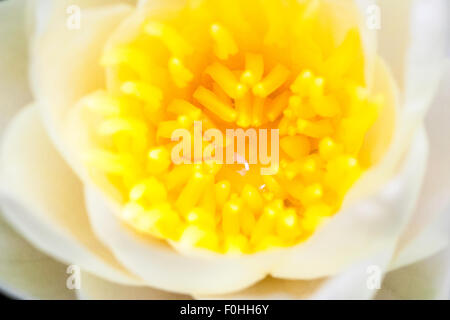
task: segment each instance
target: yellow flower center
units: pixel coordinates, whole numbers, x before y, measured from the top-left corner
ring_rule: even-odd
[[[239,252],[252,253],[274,247],[292,246],[308,239],[324,219],[337,213],[346,193],[369,164],[361,162],[360,151],[366,134],[377,118],[383,103],[382,99],[371,95],[365,84],[364,55],[358,28],[349,29],[343,39],[336,39],[332,24],[324,13],[324,2],[319,0],[245,0],[192,1],[184,8],[167,13],[149,15],[135,36],[126,43],[106,48],[101,61],[108,74],[108,87],[83,98],[82,103],[93,117],[95,141],[100,147],[86,155],[86,166],[103,174],[118,193],[123,206],[122,219],[137,232],[191,247],[204,248],[221,253]],[[176,165],[171,159],[176,143],[170,139],[176,129],[185,129],[192,133],[195,121],[201,121],[204,128],[215,128],[225,133],[226,129],[279,129],[279,166],[274,175],[260,175],[260,165],[248,164],[248,154],[240,155],[245,161],[233,164],[204,161]],[[202,148],[209,146],[205,138]]]

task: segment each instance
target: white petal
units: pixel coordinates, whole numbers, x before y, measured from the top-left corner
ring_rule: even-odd
[[[446,47],[450,32],[448,28],[449,12],[450,6],[447,0],[416,0],[412,6],[410,31],[411,41],[406,59],[405,86],[405,107],[408,112],[420,114],[424,117],[435,96],[442,75],[445,68]]]
[[[403,90],[404,86],[405,60],[409,43],[410,13],[412,0],[398,0],[394,1],[390,0],[378,0],[377,3],[381,9],[380,16],[380,28],[378,31],[378,53],[389,66],[399,87]]]
[[[23,236],[37,247],[52,256],[69,264],[77,264],[85,269],[111,280],[126,283],[138,283],[137,279],[128,275],[120,265],[115,260],[111,254],[95,237],[90,228],[83,204],[82,188],[80,183],[55,150],[48,138],[42,126],[38,112],[35,107],[27,107],[13,121],[5,134],[5,138],[1,150],[0,203],[5,219],[13,225]]]
[[[404,168],[386,188],[371,198],[341,212],[307,242],[289,250],[279,250],[239,257],[231,257],[211,254],[199,255],[180,254],[165,244],[155,240],[143,239],[124,227],[117,217],[116,210],[98,191],[92,188],[86,190],[87,207],[94,230],[98,236],[115,254],[124,265],[145,280],[149,285],[166,290],[202,296],[234,292],[250,286],[270,273],[278,277],[293,279],[308,279],[322,277],[353,266],[351,272],[344,274],[345,278],[365,277],[367,267],[375,264],[384,271],[394,252],[396,240],[407,220],[420,186],[426,154],[426,140],[422,131],[418,135]],[[360,287],[362,279],[356,279],[355,284]],[[359,258],[363,261],[354,265]],[[357,290],[367,290],[364,286]],[[354,290],[347,295],[353,296]]]
[[[179,295],[147,287],[139,287],[119,285],[114,283],[109,282],[85,272],[81,272],[80,290],[77,290],[78,298],[85,300],[181,300],[179,299],[186,300],[192,299],[188,296]]]
[[[392,71],[401,91],[400,101],[406,114],[405,116],[417,122],[422,121],[425,113],[431,102],[437,88],[443,65],[445,54],[445,45],[450,33],[447,27],[449,3],[445,0],[399,0],[395,1],[385,0],[378,0],[381,10],[381,28],[378,32],[379,46],[379,54],[387,63]]]
[[[449,249],[430,258],[417,263],[392,272],[388,274],[383,282],[382,287],[376,298],[379,299],[443,299],[448,300],[450,296],[450,271],[450,258]]]
[[[277,255],[271,254],[260,255],[253,257],[231,257],[210,253],[204,256],[190,256],[179,253],[165,243],[151,239],[143,239],[124,226],[115,213],[115,209],[111,205],[97,189],[87,188],[85,195],[89,214],[94,231],[97,235],[111,250],[122,264],[146,281],[148,285],[164,290],[189,294],[220,294],[243,289],[264,278],[269,267],[277,262]]]
[[[66,266],[56,261],[37,250],[28,243],[0,218],[0,290],[4,290],[5,293],[17,298],[32,299],[75,299],[75,293],[66,288],[66,280],[68,275],[66,273]]]
[[[308,299],[322,287],[326,284],[326,279],[310,280],[284,280],[269,277],[244,290],[234,293],[222,295],[196,296],[197,299],[205,299],[209,300],[213,299],[228,300],[228,299],[235,300],[293,300]]]
[[[124,4],[89,8],[83,9],[82,13],[81,28],[73,30],[66,27],[67,14],[64,6],[56,5],[57,1],[45,1],[50,4],[47,8],[50,15],[46,17],[50,19],[43,31],[37,35],[33,51],[31,77],[33,91],[38,102],[47,129],[52,140],[69,164],[82,176],[80,166],[71,153],[65,134],[65,128],[67,115],[79,98],[100,87],[104,86],[104,74],[99,63],[102,50],[107,38],[123,19],[133,9],[129,6]]]
[[[27,64],[28,66],[27,46],[25,32],[25,0],[14,0],[12,1],[4,1],[0,2],[0,51],[2,56],[0,60],[0,99],[1,103],[0,124],[0,137],[3,132],[6,125],[15,113],[23,106],[32,100],[28,84]]]
[[[448,169],[450,156],[450,152],[447,141],[442,138],[450,135],[450,128],[448,125],[448,119],[450,119],[450,110],[448,107],[450,100],[450,93],[448,89],[450,86],[450,64],[447,64],[446,71],[441,84],[439,93],[436,98],[429,112],[426,120],[426,124],[430,145],[430,154],[424,183],[417,208],[407,228],[399,241],[398,250],[398,255],[395,260],[393,267],[396,268],[417,261],[435,253],[441,249],[448,240],[450,227],[448,209],[450,206],[450,172]]]

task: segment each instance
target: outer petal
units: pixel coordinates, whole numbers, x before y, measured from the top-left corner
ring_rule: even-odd
[[[449,238],[450,228],[450,216],[448,209],[450,206],[450,175],[448,159],[450,158],[450,149],[447,142],[444,137],[450,136],[450,129],[448,125],[448,119],[450,119],[450,110],[448,106],[450,99],[450,93],[448,89],[450,86],[450,61],[449,61],[444,69],[445,73],[440,88],[441,88],[426,119],[426,125],[430,143],[430,154],[426,177],[424,183],[423,190],[420,196],[418,207],[408,226],[399,242],[398,254],[393,267],[399,267],[419,260],[435,253],[441,249],[445,245]]]
[[[91,230],[83,204],[82,188],[78,180],[73,174],[54,149],[43,128],[36,107],[28,107],[22,111],[12,123],[6,133],[1,152],[0,191],[0,204],[5,217],[28,240],[45,252],[67,263],[77,264],[83,268],[111,280],[126,283],[138,283],[137,279],[127,274],[102,244],[98,242]]]
[[[450,279],[448,270],[450,269],[450,257],[449,250],[440,253],[428,259],[392,272],[388,274],[384,281],[381,289],[375,298],[380,299],[434,299],[449,299],[450,293]]]
[[[45,255],[34,248],[0,218],[0,288],[13,297],[21,298],[44,299],[75,299],[74,292],[66,288],[66,266]]]
[[[31,97],[28,85],[27,64],[28,66],[27,48],[25,34],[25,0],[14,0],[12,1],[4,1],[0,2],[0,50],[2,58],[0,60],[0,137],[3,132],[6,125],[12,117],[22,106],[31,101]]]
[[[69,164],[80,174],[81,169],[70,153],[65,134],[65,129],[67,113],[72,109],[76,101],[82,96],[104,85],[104,75],[98,60],[105,42],[116,26],[130,13],[132,8],[126,4],[105,6],[95,6],[91,8],[85,8],[81,5],[88,3],[85,1],[77,2],[83,7],[81,29],[71,30],[66,27],[66,5],[68,1],[63,2],[46,0],[38,9],[37,20],[44,19],[49,19],[48,24],[37,22],[40,32],[35,36],[31,74],[32,87],[47,129],[52,140]],[[48,11],[48,15],[40,14]]]
[[[269,277],[244,290],[235,293],[225,294],[226,295],[195,296],[199,299],[218,299],[247,300],[290,300],[309,299],[313,294],[318,292],[322,286],[326,284],[326,279],[308,280],[291,280],[277,279]]]
[[[81,288],[77,292],[79,299],[88,300],[181,300],[187,300],[191,298],[188,296],[179,295],[147,287],[140,287],[119,285],[114,283],[109,282],[85,272],[82,272],[81,279]]]

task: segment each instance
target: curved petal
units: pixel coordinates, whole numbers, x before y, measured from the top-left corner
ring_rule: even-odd
[[[16,0],[14,1],[6,1],[0,2],[0,50],[2,57],[0,60],[0,99],[1,103],[0,124],[0,137],[6,125],[17,111],[27,103],[31,101],[31,96],[28,83],[27,67],[28,63],[27,48],[25,32],[25,0]]]
[[[187,263],[173,266],[171,272],[184,266],[197,275],[181,281],[178,277],[186,278],[180,271],[175,278],[167,277],[168,271],[160,269],[157,264],[162,260],[177,261],[173,252],[166,247],[155,244],[150,245],[144,241],[128,233],[123,232],[123,227],[116,220],[112,219],[111,209],[99,201],[99,197],[90,189],[86,191],[89,204],[89,209],[96,232],[102,240],[110,246],[119,259],[128,267],[154,286],[168,290],[192,293],[221,293],[240,289],[249,285],[262,278],[270,272],[280,277],[293,278],[313,278],[337,272],[352,262],[360,255],[370,254],[362,250],[363,245],[355,244],[347,239],[363,239],[365,244],[371,232],[364,233],[364,228],[368,229],[367,210],[374,214],[383,211],[385,206],[395,210],[392,205],[394,195],[413,193],[414,189],[420,181],[422,163],[419,161],[411,176],[411,188],[404,188],[404,179],[395,179],[391,185],[393,189],[380,194],[378,190],[372,190],[372,199],[380,198],[386,201],[379,206],[377,201],[372,202],[372,208],[361,208],[342,212],[342,215],[353,217],[348,211],[361,218],[363,227],[353,237],[345,237],[346,241],[337,241],[339,247],[350,243],[352,250],[348,250],[349,254],[342,254],[335,263],[320,265],[329,267],[316,270],[313,262],[304,268],[295,268],[289,265],[289,259],[304,261],[304,257],[314,256],[316,262],[323,260],[328,252],[336,252],[330,248],[324,252],[308,249],[293,250],[289,257],[285,259],[277,259],[282,253],[276,252],[252,256],[241,259],[229,258],[218,258],[211,256],[200,259],[192,256],[186,257],[183,261]],[[379,220],[379,228],[371,231],[378,234],[377,241],[371,242],[371,253],[386,247],[395,241],[408,215],[411,204],[405,200],[404,206],[398,209],[398,219],[391,228],[386,228],[386,216]],[[71,105],[71,101],[89,88],[88,86],[71,92],[66,92],[51,103],[45,101],[47,106]],[[49,112],[50,121],[55,125],[64,126],[65,121],[55,121],[66,116],[67,107]],[[396,157],[390,156],[392,171],[397,169],[396,164],[392,159],[400,159],[409,144],[409,140],[402,140],[401,149],[393,148],[396,153]],[[354,225],[343,218],[332,221],[335,227],[344,225],[352,230]],[[227,269],[233,270],[227,276],[217,279],[217,274],[223,275]],[[58,130],[50,124],[48,126],[56,137]],[[384,173],[381,178],[387,179],[391,175]],[[324,242],[333,243],[329,238],[324,237]],[[71,162],[74,158],[66,154],[66,158]],[[135,246],[137,250],[129,250],[130,246]],[[95,59],[91,57],[84,66]],[[340,238],[342,232],[333,234]],[[408,134],[413,134],[415,130],[409,130]],[[377,183],[374,184],[375,189],[381,185]],[[65,140],[62,136],[59,145]],[[324,244],[318,241],[319,248]],[[276,267],[281,262],[282,267]],[[403,183],[394,183],[399,180]],[[60,103],[54,104],[58,99]]]
[[[308,280],[285,280],[268,277],[252,286],[239,292],[221,295],[197,296],[194,298],[212,300],[210,299],[231,300],[295,300],[308,299],[322,287],[326,283],[326,279]]]
[[[409,32],[411,20],[410,17],[411,5],[414,0],[398,0],[394,1],[388,0],[376,0],[380,10],[380,27],[378,31],[378,53],[389,66],[398,85],[403,90],[404,86],[405,60],[407,53],[407,49],[410,42],[410,37]]]
[[[188,296],[179,295],[146,287],[125,286],[109,282],[88,273],[82,271],[81,276],[81,282],[80,290],[77,291],[78,298],[84,300],[187,300],[192,299]]]
[[[113,281],[136,284],[140,282],[135,278],[127,274],[124,270],[115,260],[111,254],[95,237],[91,230],[83,204],[82,187],[78,180],[60,157],[50,142],[42,126],[38,112],[36,107],[28,107],[18,115],[7,130],[1,151],[0,192],[0,205],[6,220],[12,224],[23,236],[41,250],[62,261],[79,265],[85,269]]]
[[[290,279],[309,279],[322,277],[336,271],[343,270],[350,265],[352,268],[337,278],[336,283],[356,277],[365,279],[367,267],[373,265],[379,266],[381,270],[386,270],[395,248],[396,241],[406,222],[413,206],[420,184],[427,152],[427,143],[422,129],[409,154],[404,168],[394,180],[383,190],[371,198],[337,215],[332,223],[327,224],[308,242],[287,251],[278,250],[252,255],[236,257],[213,255],[187,255],[178,253],[164,244],[153,240],[143,239],[124,227],[113,212],[118,208],[113,208],[100,192],[92,188],[86,189],[87,207],[94,230],[98,236],[114,253],[125,266],[141,277],[151,286],[171,291],[203,296],[233,292],[247,288],[270,273],[278,277]],[[348,292],[347,297],[358,297],[364,294],[368,297],[374,292],[366,292],[367,288],[362,285],[356,289]],[[342,230],[353,230],[352,235],[342,236]],[[335,284],[335,289],[342,291],[339,285]],[[356,281],[357,285],[366,282]],[[354,264],[358,258],[362,261]],[[337,291],[332,293],[338,295]]]
[[[447,143],[443,137],[450,135],[450,129],[448,125],[448,120],[450,117],[450,112],[448,105],[450,98],[450,93],[448,89],[450,86],[450,62],[445,69],[445,75],[442,80],[441,88],[428,114],[426,122],[427,131],[430,143],[430,153],[424,185],[419,199],[418,206],[407,228],[401,238],[398,245],[398,255],[394,263],[394,267],[399,267],[419,260],[435,253],[440,250],[449,238],[450,216],[447,211],[450,206],[450,172],[448,169],[448,160],[450,157],[450,150]]]
[[[19,235],[4,221],[0,217],[0,291],[2,290],[7,294],[17,298],[34,299],[75,299],[76,297],[73,291],[66,289],[66,266],[45,255],[33,247]]]
[[[83,9],[80,29],[70,29],[66,27],[67,14],[62,3],[48,0],[44,2],[48,7],[40,7],[42,12],[47,11],[49,15],[41,18],[50,20],[44,27],[38,27],[44,30],[35,37],[31,70],[31,76],[32,88],[39,105],[46,127],[52,140],[69,164],[82,176],[80,167],[71,155],[64,132],[67,114],[71,110],[78,99],[86,94],[103,85],[105,80],[99,61],[100,55],[106,40],[114,29],[133,8],[124,4],[105,6],[97,6]],[[86,4],[87,0],[79,3]]]
[[[188,294],[220,294],[243,289],[265,277],[266,271],[278,259],[273,254],[261,255],[256,258],[234,257],[226,257],[218,254],[201,257],[184,255],[174,250],[164,243],[151,239],[142,239],[131,230],[127,229],[114,213],[114,209],[101,192],[91,187],[85,189],[87,208],[94,231],[97,235],[111,250],[122,264],[146,281],[148,285],[164,290]]]
[[[380,292],[377,293],[376,299],[389,299],[402,300],[411,299],[415,300],[420,299],[439,299],[448,300],[450,293],[449,286],[450,288],[450,255],[448,249],[430,258],[425,260],[389,273],[384,280]]]

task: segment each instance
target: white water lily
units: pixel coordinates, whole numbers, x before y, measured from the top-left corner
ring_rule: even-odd
[[[343,12],[355,2],[364,17],[370,5],[378,3],[381,9],[381,30],[371,30],[360,24],[367,57],[368,69],[374,73],[375,85],[388,94],[388,104],[395,108],[396,120],[392,139],[380,162],[364,174],[350,191],[341,210],[304,242],[288,248],[245,255],[231,256],[173,247],[159,241],[141,238],[123,224],[113,212],[116,206],[87,175],[77,156],[77,147],[73,137],[79,135],[69,121],[71,110],[80,98],[105,85],[104,74],[98,63],[106,42],[129,37],[137,20],[143,15],[182,4],[186,1],[134,0],[44,0],[38,1],[8,0],[0,3],[0,53],[0,97],[2,102],[0,120],[1,155],[0,170],[0,204],[4,222],[0,221],[0,283],[6,292],[18,297],[38,298],[127,299],[227,298],[250,299],[298,299],[447,298],[450,284],[447,249],[449,196],[450,192],[448,162],[450,149],[443,138],[449,130],[446,119],[450,118],[448,106],[450,99],[445,89],[450,83],[448,62],[445,58],[446,25],[448,4],[439,0],[358,1],[340,0]],[[66,265],[78,265],[81,269],[81,288],[73,292],[66,287]],[[67,28],[68,6],[75,3],[82,9],[80,29]],[[367,284],[374,269],[384,280],[379,291]],[[433,101],[443,72],[445,76],[439,98]],[[376,63],[375,53],[385,61],[387,69]],[[391,90],[395,85],[386,85],[390,78],[395,82],[399,90]],[[379,137],[389,140],[388,127]]]

